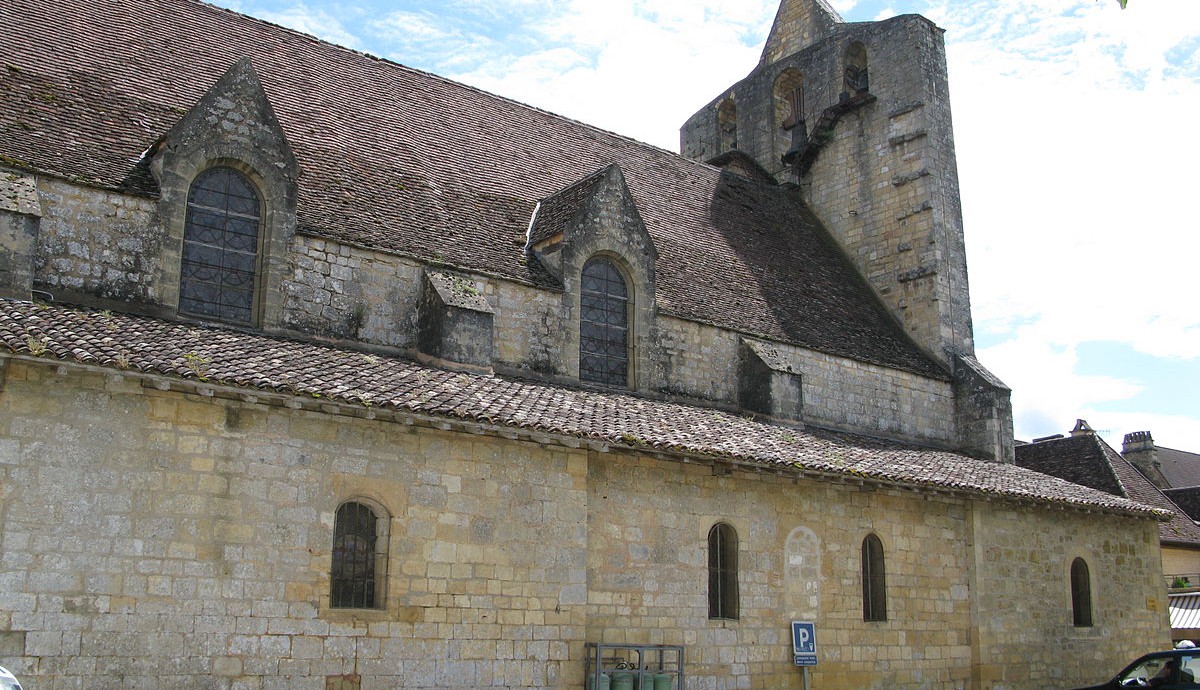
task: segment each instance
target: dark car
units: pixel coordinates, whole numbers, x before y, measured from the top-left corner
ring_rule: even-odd
[[[1153,688],[1157,690],[1200,690],[1200,682],[1196,681],[1200,674],[1200,648],[1188,648],[1147,654],[1135,660],[1114,677],[1105,683],[1088,687],[1080,690],[1112,690],[1132,688]]]

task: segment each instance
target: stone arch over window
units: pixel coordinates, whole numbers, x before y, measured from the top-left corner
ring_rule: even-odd
[[[247,177],[231,167],[218,165],[201,172],[190,185],[187,201],[180,268],[179,312],[239,324],[255,323],[259,281],[262,204],[258,191]]]
[[[298,171],[295,157],[248,57],[241,59],[227,71],[149,152],[149,169],[159,183],[160,195],[158,206],[164,232],[153,288],[164,311],[258,327],[274,327],[282,324],[288,274],[286,258],[296,227],[296,202]],[[252,242],[247,227],[257,225]],[[257,203],[251,202],[247,187],[257,196]]]
[[[774,159],[780,161],[802,149],[807,142],[807,129],[805,121],[805,80],[803,74],[795,68],[787,68],[780,73],[776,80],[772,91],[774,123],[773,133]]]
[[[850,96],[869,92],[869,80],[867,50],[863,43],[856,41],[848,44],[844,57],[844,90]]]
[[[725,98],[718,107],[718,127],[720,139],[720,152],[738,149],[737,112],[736,102],[731,98]]]
[[[717,522],[710,530],[708,536],[708,590],[709,618],[735,620],[739,617],[738,571],[738,540],[736,531],[729,523]]]
[[[815,617],[819,612],[821,584],[821,561],[820,540],[812,530],[806,527],[795,527],[789,534],[785,544],[785,585],[790,604],[794,611],[802,616]]]
[[[794,68],[789,68],[782,71],[776,79],[773,91],[775,122],[778,129],[789,131],[798,126],[803,124],[805,107],[804,98],[804,76],[800,71]]]
[[[348,501],[339,506],[335,516],[331,563],[330,590],[330,608],[380,609],[385,607],[386,572],[389,517],[383,508],[372,501],[360,498]]]
[[[1073,621],[1074,627],[1093,627],[1092,593],[1091,592],[1090,573],[1087,563],[1081,558],[1074,558],[1070,568],[1070,581]]]
[[[887,621],[886,574],[883,544],[875,534],[870,534],[864,538],[861,549],[861,557],[863,604],[863,621]]]
[[[585,263],[581,273],[579,335],[579,376],[581,380],[615,386],[629,386],[631,354],[630,314],[632,299],[626,274],[611,256],[594,256]]]

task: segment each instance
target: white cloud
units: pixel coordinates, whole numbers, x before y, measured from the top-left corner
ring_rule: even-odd
[[[298,3],[281,11],[259,11],[254,14],[261,19],[287,27],[351,49],[360,49],[362,44],[359,38],[345,29],[339,20],[324,10],[310,7],[304,3]]]
[[[582,0],[562,4],[561,9],[526,27],[545,47],[539,50],[451,74],[452,78],[672,150],[678,150],[678,127],[725,87],[746,75],[757,63],[762,42],[776,7],[772,0],[763,0],[748,7],[741,0],[619,0],[603,4]]]
[[[1034,2],[947,4],[940,20],[948,30],[952,91],[977,330],[1005,340],[979,356],[1013,387],[1018,429],[1024,421],[1031,436],[1058,432],[1101,402],[1122,400],[1136,393],[1126,382],[1077,375],[1076,344],[1089,341],[1115,341],[1156,357],[1200,358],[1200,311],[1194,308],[1193,265],[1200,249],[1200,233],[1186,202],[1196,194],[1187,168],[1200,156],[1200,140],[1187,136],[1200,105],[1200,84],[1171,67],[1166,55],[1200,27],[1200,5],[1167,0],[1121,11],[1112,3],[1077,2],[1065,8],[1059,2]],[[1181,410],[1178,418],[1158,418],[1160,427],[1192,431],[1186,442],[1200,449],[1198,410]],[[1113,421],[1115,435],[1152,418],[1130,412],[1095,412]]]

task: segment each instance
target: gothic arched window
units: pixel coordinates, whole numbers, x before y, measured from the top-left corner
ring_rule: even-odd
[[[1085,561],[1081,558],[1077,558],[1071,563],[1070,578],[1073,618],[1074,627],[1089,627],[1093,626],[1092,607],[1092,601],[1089,569]]]
[[[335,519],[331,574],[330,607],[335,608],[382,608],[383,600],[381,586],[384,580],[383,565],[385,561],[386,519],[382,520],[370,506],[357,502],[347,502],[338,507]]]
[[[737,534],[733,527],[725,523],[717,523],[710,530],[708,537],[708,598],[710,619],[737,619],[739,615],[738,574],[738,551]]]
[[[629,296],[624,276],[611,260],[604,258],[593,258],[586,263],[582,271],[579,334],[579,375],[581,380],[620,386],[629,386]]]
[[[861,562],[862,572],[863,604],[863,621],[887,621],[886,578],[883,547],[881,542],[876,535],[872,534],[866,537],[862,544]]]
[[[215,167],[205,171],[194,180],[189,191],[184,231],[180,275],[179,312],[241,324],[253,323],[257,280],[261,205],[258,193],[247,177],[228,167]]]

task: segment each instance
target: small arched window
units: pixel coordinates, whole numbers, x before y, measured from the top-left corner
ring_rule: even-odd
[[[883,547],[881,542],[876,535],[872,534],[866,537],[862,543],[861,558],[863,598],[863,621],[887,621],[886,585],[886,578]]]
[[[240,173],[228,167],[216,167],[205,171],[194,180],[189,191],[184,232],[180,273],[179,310],[184,313],[240,324],[253,323],[257,279],[261,207],[259,195],[248,179]]]
[[[358,502],[346,502],[339,507],[336,514],[332,555],[330,603],[331,608],[382,608],[383,600],[381,587],[384,581],[385,548],[386,542],[386,521],[369,506]]]
[[[847,49],[844,60],[844,65],[845,76],[844,80],[846,92],[850,95],[869,92],[869,81],[866,49],[863,43],[857,41],[850,44]]]
[[[737,149],[738,145],[737,120],[737,110],[736,105],[732,98],[725,98],[718,108],[718,124],[720,136],[720,146],[722,152]]]
[[[623,275],[613,262],[604,258],[593,258],[586,263],[582,271],[580,325],[579,375],[581,380],[626,387],[629,380],[629,295]]]
[[[736,620],[739,616],[738,585],[738,548],[736,532],[732,526],[724,523],[717,523],[710,530],[708,537],[708,598],[710,619],[729,619]]]
[[[1071,564],[1070,579],[1074,627],[1089,627],[1093,626],[1092,601],[1089,569],[1085,561],[1081,558],[1076,558]]]
[[[776,78],[774,89],[774,100],[776,121],[779,128],[785,130],[790,130],[804,123],[804,76],[800,71],[793,68],[787,68]]]

